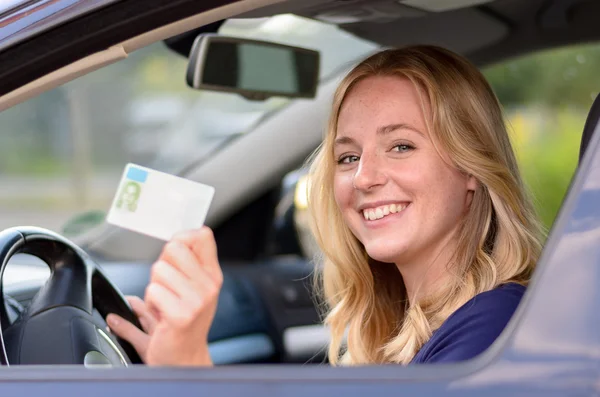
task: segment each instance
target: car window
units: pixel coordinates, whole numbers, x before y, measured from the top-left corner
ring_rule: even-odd
[[[600,66],[600,44],[588,45],[554,49],[529,55],[486,67],[483,72],[490,82],[504,108],[513,144],[523,177],[534,198],[537,210],[545,226],[549,229],[552,225],[564,198],[578,163],[579,147],[586,118],[593,101],[600,91],[600,78],[597,71]]]
[[[94,72],[0,113],[0,208],[0,229],[18,225],[36,225],[73,237],[95,224],[101,223],[112,199],[124,166],[131,162],[171,173],[178,173],[193,163],[200,161],[234,138],[251,131],[265,118],[287,105],[291,100],[283,98],[271,98],[265,101],[251,101],[235,94],[192,90],[185,83],[187,59],[169,50],[162,41],[135,52],[122,61]],[[268,18],[227,21],[220,30],[222,34],[274,41],[321,50],[321,79],[326,79],[350,62],[377,48],[375,44],[357,38],[331,25],[290,15],[282,15]]]

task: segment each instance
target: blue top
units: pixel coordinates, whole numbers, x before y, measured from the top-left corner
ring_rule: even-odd
[[[512,316],[520,301],[525,291],[525,287],[515,283],[509,283],[492,290],[477,295],[462,306],[451,315],[422,347],[410,363],[447,363],[467,360],[475,357],[487,349],[501,333]]]

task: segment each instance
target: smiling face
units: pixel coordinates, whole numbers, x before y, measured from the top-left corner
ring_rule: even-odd
[[[365,79],[356,84],[345,99],[338,118],[338,126],[334,147],[334,160],[337,164],[334,176],[334,196],[345,222],[360,242],[364,245],[369,256],[377,261],[396,263],[402,272],[402,266],[414,264],[428,265],[453,249],[452,238],[466,212],[476,185],[475,179],[464,174],[442,159],[434,147],[428,132],[419,94],[409,79],[390,76],[374,76]]]

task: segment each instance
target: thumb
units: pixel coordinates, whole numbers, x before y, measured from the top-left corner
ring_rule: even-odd
[[[107,323],[112,333],[129,342],[135,349],[143,360],[145,362],[145,357],[150,338],[149,335],[142,331],[130,322],[115,314],[109,314],[106,318]]]

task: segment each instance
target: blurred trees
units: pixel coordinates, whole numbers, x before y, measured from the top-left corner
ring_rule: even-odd
[[[550,50],[508,61],[485,69],[485,74],[492,85],[504,106],[510,108],[533,104],[540,104],[551,107],[559,107],[570,106],[584,108],[589,107],[600,89],[600,79],[597,74],[600,63],[600,45],[589,45]]]
[[[600,77],[597,72],[600,62],[600,45],[586,45],[582,46],[555,49],[525,56],[485,68],[484,73],[504,107],[513,144],[523,176],[534,197],[538,211],[546,227],[550,228],[559,209],[578,163],[579,145],[586,117],[593,101],[600,91]]]

